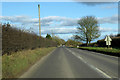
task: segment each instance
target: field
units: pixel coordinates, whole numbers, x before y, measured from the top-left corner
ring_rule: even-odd
[[[13,54],[8,56],[9,55],[3,55],[2,60],[2,70],[3,74],[2,72],[2,78],[15,78],[16,77],[17,78],[19,76],[25,71],[32,65],[37,61],[41,59],[41,58],[49,53],[53,50],[55,49],[55,47],[52,47],[48,48],[39,48],[32,50],[28,50],[20,51],[15,53],[11,53]]]

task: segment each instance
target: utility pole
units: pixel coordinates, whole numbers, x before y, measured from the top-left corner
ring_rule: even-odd
[[[38,7],[39,17],[39,33],[41,37],[41,29],[40,18],[40,5],[38,3]]]

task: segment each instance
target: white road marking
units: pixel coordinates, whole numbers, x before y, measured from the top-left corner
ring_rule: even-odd
[[[108,78],[113,78],[111,77],[101,70],[92,65],[87,62],[80,56],[78,56],[73,52],[69,49],[65,48],[76,57],[81,60],[81,61],[85,63],[90,67],[95,70],[103,76],[103,77]]]
[[[97,70],[102,74],[108,78],[113,78],[111,77],[101,70],[97,68],[94,68]]]
[[[83,58],[79,56],[77,57],[82,60],[83,60]]]

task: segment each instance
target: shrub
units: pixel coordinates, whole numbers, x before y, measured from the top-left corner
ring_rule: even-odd
[[[119,46],[120,41],[120,37],[112,37],[111,46],[111,47],[120,48],[120,44]],[[103,47],[107,47],[106,42],[105,43],[104,39],[100,40],[97,41],[98,46]]]
[[[42,37],[40,37],[33,33],[29,33],[18,29],[16,28],[11,27],[11,25],[9,24],[6,24],[2,25],[2,54],[11,54],[11,52],[15,52],[26,49],[34,49],[38,47],[40,48],[41,47],[49,47],[47,46],[51,47],[56,46],[56,42],[53,41]]]

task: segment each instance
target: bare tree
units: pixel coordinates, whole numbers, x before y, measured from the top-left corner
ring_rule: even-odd
[[[89,43],[100,36],[100,33],[97,19],[95,17],[91,16],[87,16],[82,18],[78,21],[79,26],[77,27],[78,31],[77,32],[76,31],[77,35],[75,35],[75,39],[81,40],[82,41],[86,41],[87,46],[89,41]]]

